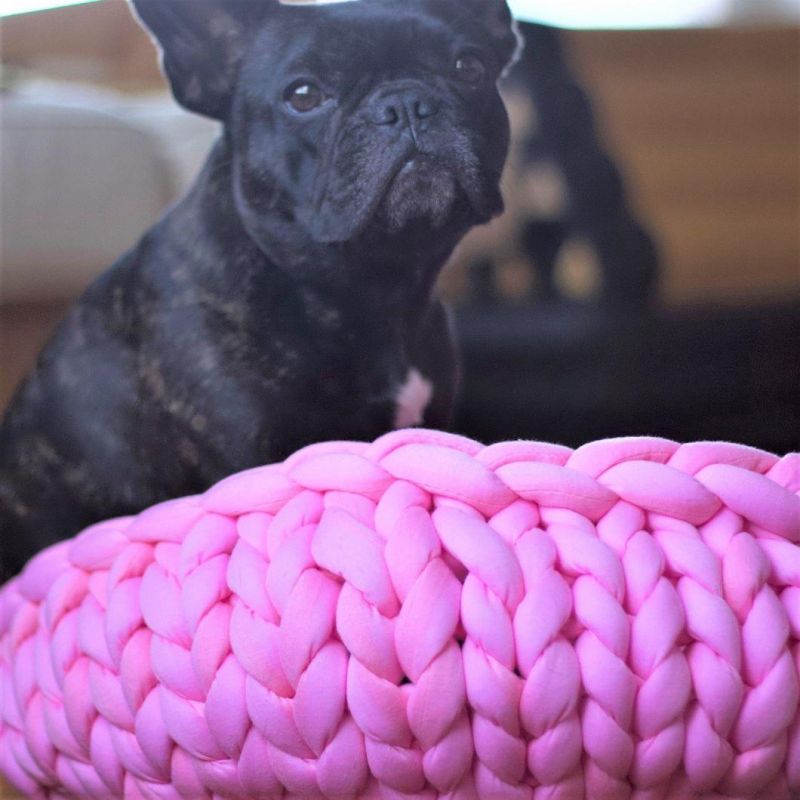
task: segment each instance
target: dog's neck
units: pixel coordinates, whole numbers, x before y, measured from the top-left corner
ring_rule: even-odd
[[[231,149],[224,136],[215,145],[201,174],[188,194],[172,213],[189,228],[186,235],[208,244],[209,254],[202,254],[197,246],[188,279],[214,292],[235,295],[238,287],[250,287],[250,302],[259,302],[260,297],[274,296],[276,291],[293,292],[308,308],[323,307],[339,311],[344,318],[354,315],[410,323],[427,309],[439,274],[463,233],[454,231],[449,237],[432,237],[428,240],[383,242],[364,240],[356,243],[328,244],[316,242],[277,205],[270,214],[259,216],[256,232],[235,200]]]

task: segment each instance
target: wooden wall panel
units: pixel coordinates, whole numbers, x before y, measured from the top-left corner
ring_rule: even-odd
[[[666,256],[664,294],[671,301],[720,300],[745,301],[800,292],[800,54],[798,31],[791,29],[707,30],[643,32],[584,32],[567,34],[575,62],[595,93],[597,109],[608,138],[625,169],[635,201],[661,241]]]
[[[55,77],[88,76],[123,89],[148,89],[162,84],[151,41],[132,16],[127,0],[102,0],[97,2],[0,19],[0,51],[4,62],[32,68],[43,68]]]
[[[800,178],[800,41],[798,30],[785,27],[681,31],[571,32],[565,34],[575,62],[593,94],[601,125],[628,178],[635,202],[663,245],[665,256],[664,297],[675,303],[712,300],[736,301],[785,295],[787,291],[800,292]],[[124,0],[104,0],[98,3],[6,19],[0,33],[5,61],[69,73],[80,59],[91,59],[92,67],[84,72],[124,89],[151,88],[161,84],[149,38],[134,23]]]

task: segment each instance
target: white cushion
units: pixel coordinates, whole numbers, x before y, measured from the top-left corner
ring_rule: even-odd
[[[102,91],[55,84],[30,86],[25,90],[1,97],[0,104],[0,302],[44,302],[71,299],[137,241],[197,172],[216,130],[215,124],[183,113],[167,95],[139,99]]]

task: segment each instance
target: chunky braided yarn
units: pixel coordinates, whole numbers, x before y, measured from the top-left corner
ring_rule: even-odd
[[[800,791],[800,545],[800,456],[779,457],[727,443],[679,445],[657,438],[595,442],[577,450],[531,442],[486,446],[442,433],[415,430],[394,433],[371,444],[335,443],[309,447],[283,463],[232,476],[201,496],[165,503],[134,517],[102,523],[38,556],[0,595],[0,766],[12,783],[35,797],[226,798],[629,798],[787,798]]]

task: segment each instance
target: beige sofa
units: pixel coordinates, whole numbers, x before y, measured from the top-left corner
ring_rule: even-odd
[[[94,277],[134,243],[197,171],[217,127],[213,123],[182,112],[166,94],[137,97],[68,84],[35,82],[0,97],[0,302],[6,304],[55,303],[71,299]]]

